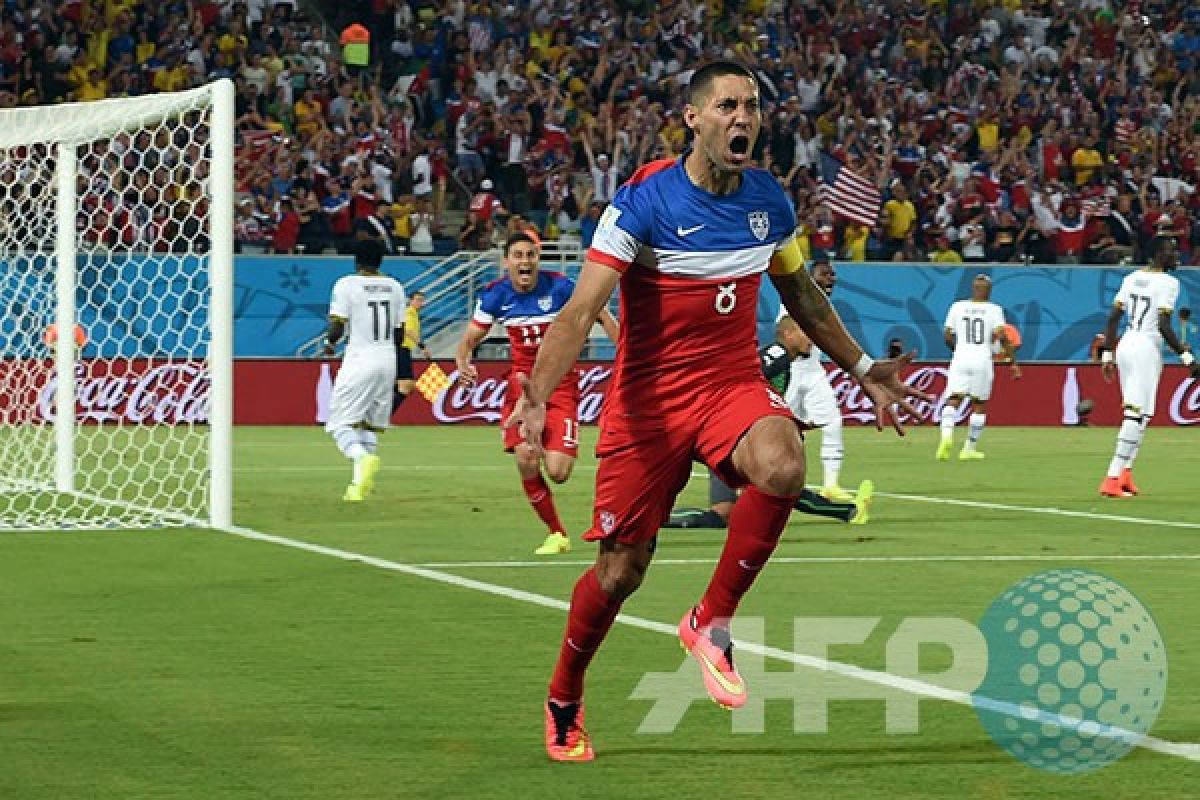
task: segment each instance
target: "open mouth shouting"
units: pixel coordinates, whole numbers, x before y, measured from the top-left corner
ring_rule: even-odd
[[[743,166],[748,163],[750,158],[751,144],[750,138],[747,133],[737,132],[732,135],[728,142],[728,149],[729,153],[728,158],[730,164],[736,166]]]

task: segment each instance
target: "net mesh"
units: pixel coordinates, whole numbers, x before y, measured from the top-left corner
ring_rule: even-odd
[[[0,361],[0,529],[135,528],[193,524],[208,517],[209,378],[205,361],[211,338],[209,322],[210,93],[195,91],[148,103],[113,101],[67,107],[0,112]],[[57,383],[55,348],[58,178],[55,170],[63,147],[76,153],[74,212],[76,330],[60,332],[76,341],[73,483],[56,482],[55,394]]]

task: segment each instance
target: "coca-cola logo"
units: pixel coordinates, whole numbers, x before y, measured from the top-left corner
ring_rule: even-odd
[[[493,423],[500,421],[508,390],[507,376],[481,378],[474,387],[467,387],[458,382],[458,370],[448,374],[452,384],[440,393],[431,404],[433,415],[439,422],[456,423],[477,420]],[[598,420],[604,399],[607,381],[611,374],[611,369],[604,366],[594,366],[581,370],[578,383],[580,394],[577,419],[582,423],[592,423]]]
[[[1173,393],[1169,409],[1169,414],[1172,421],[1179,425],[1189,425],[1200,424],[1200,380],[1189,378],[1181,382]]]
[[[933,396],[933,400],[910,399],[910,403],[919,415],[919,420],[914,420],[906,412],[900,414],[900,422],[907,423],[938,418],[945,401],[945,393],[948,371],[946,367],[932,366],[922,366],[912,371],[905,379],[905,383],[915,389]],[[828,376],[837,404],[842,409],[843,418],[864,424],[875,424],[875,412],[871,401],[860,383],[839,367],[829,370]],[[969,400],[960,406],[957,413],[959,422],[969,414],[970,405]]]
[[[206,423],[209,417],[210,383],[207,367],[202,363],[172,363],[151,365],[121,373],[113,372],[91,374],[91,368],[105,363],[76,364],[76,419],[81,422],[128,422],[138,424],[162,423],[175,424]],[[54,418],[58,376],[52,374],[40,393],[37,412],[41,418],[48,421]]]

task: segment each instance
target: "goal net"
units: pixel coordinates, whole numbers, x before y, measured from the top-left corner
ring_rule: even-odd
[[[232,236],[233,86],[227,80],[186,92],[0,111],[0,429],[0,530],[231,525]]]

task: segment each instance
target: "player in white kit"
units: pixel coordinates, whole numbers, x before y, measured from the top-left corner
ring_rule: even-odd
[[[355,257],[356,273],[339,278],[333,288],[325,353],[332,356],[336,344],[348,330],[348,339],[341,367],[335,379],[325,430],[331,434],[339,450],[353,462],[353,478],[342,497],[347,502],[361,502],[371,491],[382,462],[376,453],[377,434],[388,427],[392,409],[392,393],[403,340],[403,325],[407,303],[404,289],[397,281],[379,272],[384,252],[384,245],[377,238],[358,241]]]
[[[830,500],[845,502],[852,500],[854,496],[840,487],[839,482],[844,453],[842,416],[821,359],[822,353],[797,326],[792,326],[791,335],[795,336],[802,348],[796,358],[791,361],[789,378],[784,398],[798,419],[809,421],[819,427],[821,438],[820,454],[824,475],[823,487],[820,493]],[[827,257],[817,257],[810,269],[813,281],[830,297],[837,281],[836,272]]]
[[[1130,273],[1123,280],[1107,320],[1106,343],[1116,341],[1117,326],[1122,316],[1127,316],[1127,326],[1116,347],[1115,360],[1111,349],[1106,349],[1101,355],[1104,374],[1109,381],[1115,368],[1119,371],[1123,408],[1123,420],[1118,433],[1116,450],[1100,489],[1102,495],[1110,497],[1130,497],[1139,492],[1133,481],[1132,470],[1146,428],[1155,410],[1157,390],[1163,364],[1161,350],[1164,341],[1191,370],[1194,377],[1200,374],[1200,367],[1187,346],[1181,343],[1170,321],[1181,286],[1177,278],[1167,273],[1178,265],[1178,249],[1174,237],[1161,235],[1155,238],[1153,260],[1149,267]]]
[[[953,447],[954,429],[963,400],[969,396],[972,403],[972,413],[969,419],[968,438],[959,454],[959,460],[981,460],[985,455],[976,448],[986,421],[986,409],[993,387],[993,343],[998,341],[1016,379],[1022,374],[1016,362],[1014,349],[1005,331],[1004,311],[990,300],[992,284],[988,275],[980,274],[973,280],[971,300],[958,300],[950,306],[944,324],[944,338],[953,355],[948,371],[947,400],[943,406],[940,419],[941,437],[936,453],[937,460],[949,460]]]

